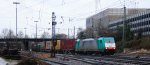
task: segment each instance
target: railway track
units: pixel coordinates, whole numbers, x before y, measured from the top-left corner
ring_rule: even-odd
[[[124,65],[121,63],[111,62],[109,61],[110,62],[104,61],[102,61],[90,58],[87,58],[87,56],[79,57],[78,55],[78,57],[70,55],[67,56],[67,57],[72,60],[74,60],[86,63],[90,65]],[[60,56],[60,55],[59,54],[59,56]]]
[[[55,61],[48,60],[46,59],[42,59],[44,60],[40,60],[51,65],[67,65],[69,64],[62,63]]]
[[[139,56],[127,55],[119,55],[119,54],[108,56],[100,56],[84,55],[72,55],[60,54],[56,54],[56,57],[58,58],[54,58],[42,59],[41,60],[52,65],[150,65],[150,56],[141,56],[137,57]],[[68,61],[61,60],[65,57],[68,57],[66,58],[70,60]],[[50,55],[49,53],[48,55]]]
[[[130,56],[112,56],[106,57],[106,56],[101,58],[104,60],[111,61],[125,63],[130,64],[134,64],[139,65],[137,64],[142,65],[150,65],[150,61],[149,63],[150,59],[150,57],[144,57]]]
[[[92,65],[150,65],[150,61],[149,63],[150,59],[150,57],[146,58],[145,56],[145,58],[141,57],[143,58],[138,58],[131,56],[132,57],[124,56],[120,56],[122,55],[118,56],[117,55],[109,56],[96,57],[94,56],[95,57],[87,56],[81,56],[83,55],[79,56],[68,55],[69,58],[73,60],[81,61]]]
[[[150,65],[150,57],[140,57],[138,58],[134,56],[119,55],[105,56],[99,56],[101,57],[95,56],[80,55],[70,55],[58,54],[57,53],[56,58],[43,59],[41,60],[51,65]],[[67,60],[67,61],[65,60],[61,60],[65,58],[66,58]]]

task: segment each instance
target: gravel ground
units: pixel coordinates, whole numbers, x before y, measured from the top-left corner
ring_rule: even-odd
[[[68,59],[64,59],[60,57],[56,57],[58,58],[52,58],[48,59],[48,60],[57,62],[62,63],[69,65],[92,65],[81,61],[79,61]]]

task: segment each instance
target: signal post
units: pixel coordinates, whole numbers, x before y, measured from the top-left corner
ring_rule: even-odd
[[[57,23],[56,20],[55,22],[56,17],[54,12],[52,12],[52,40],[53,38],[52,42],[52,46],[51,50],[52,48],[51,57],[55,57],[55,52],[56,54],[55,48],[57,44],[57,42],[55,34],[55,29],[56,31],[55,27]]]

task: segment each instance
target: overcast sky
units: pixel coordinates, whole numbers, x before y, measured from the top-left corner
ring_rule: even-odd
[[[0,0],[0,31],[1,31],[5,28],[12,29],[14,32],[15,34],[15,5],[12,3],[16,1],[21,3],[18,6],[18,31],[25,31],[24,28],[27,28],[27,32],[26,32],[28,35],[33,37],[35,33],[35,22],[33,21],[39,21],[38,24],[38,35],[40,35],[45,29],[45,31],[50,33],[51,35],[51,30],[46,29],[48,28],[51,28],[51,13],[54,12],[55,12],[57,24],[55,28],[60,28],[59,31],[56,29],[56,33],[63,33],[67,34],[68,27],[70,30],[70,35],[74,34],[73,33],[73,27],[80,28],[78,27],[85,29],[85,19],[90,16],[96,13],[97,12],[99,12],[108,8],[122,8],[124,3],[124,0],[86,0]],[[149,4],[150,0],[125,0],[126,2],[126,6],[129,8],[149,8],[150,5]],[[64,18],[61,18],[62,17]],[[77,33],[77,30],[76,31]]]

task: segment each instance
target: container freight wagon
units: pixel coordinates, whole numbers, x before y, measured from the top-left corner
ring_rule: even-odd
[[[75,39],[64,39],[60,40],[57,40],[57,44],[55,48],[56,53],[74,53],[75,49]],[[51,51],[52,49],[52,43],[50,43]]]
[[[75,53],[75,39],[63,39],[65,40],[61,40],[61,53]]]
[[[60,44],[61,40],[57,40],[57,45],[55,46],[55,50],[58,54],[61,48]],[[51,40],[50,44],[50,48],[52,51],[52,49],[53,44]]]
[[[89,38],[90,39],[85,39],[79,40],[81,39],[76,40],[76,50],[75,48],[76,53],[81,54],[103,54],[101,55],[108,54],[114,54],[115,52],[116,46],[115,45],[114,38],[112,37],[101,37],[97,39]]]
[[[57,46],[56,44],[55,49],[56,53],[75,53],[75,41],[77,40],[73,39],[64,39],[60,40],[57,40]],[[36,50],[45,52],[49,52],[47,53],[51,52],[53,44],[52,41],[45,41],[41,42],[36,42],[38,43],[38,47],[37,48],[35,42],[31,42],[32,46],[32,50]]]
[[[44,40],[43,45],[42,51],[45,52],[49,52],[47,53],[51,52],[52,48],[52,44],[53,46],[52,41],[45,41]],[[59,49],[60,51],[60,40],[57,40],[57,44],[55,48],[57,52]]]
[[[52,42],[48,41],[44,41],[43,45],[44,43],[44,48],[42,49],[47,49],[48,50],[49,49],[50,51],[50,43]]]
[[[51,43],[51,41],[43,41],[43,42],[29,42],[30,45],[29,46],[30,49],[32,49],[33,51],[40,51],[41,52],[43,51],[43,52],[50,52],[50,43]],[[38,43],[36,44],[36,43]],[[36,45],[37,45],[37,46]]]

